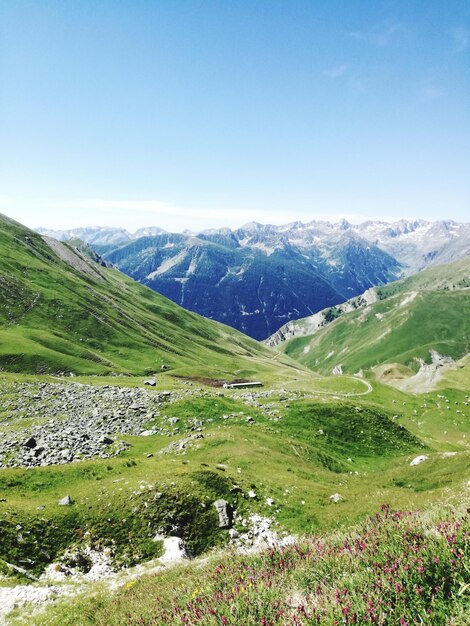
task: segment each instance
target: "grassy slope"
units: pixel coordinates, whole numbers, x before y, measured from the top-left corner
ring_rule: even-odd
[[[30,618],[29,624],[53,626],[95,625],[100,626],[149,626],[185,624],[271,626],[323,624],[327,625],[372,623],[398,626],[417,623],[429,626],[463,626],[468,623],[468,573],[467,568],[469,519],[461,512],[450,514],[444,507],[426,515],[392,511],[384,507],[361,526],[342,533],[305,540],[298,546],[252,555],[215,556],[207,562],[183,565],[137,581],[132,580],[113,593],[99,587],[93,595],[62,601],[59,605],[47,608],[45,614]]]
[[[0,366],[3,370],[44,373],[60,371],[95,374],[114,372],[140,374],[159,370],[162,364],[188,372],[223,376],[289,376],[302,371],[282,356],[277,364],[271,352],[256,342],[229,328],[183,310],[165,298],[140,285],[113,269],[103,268],[89,260],[90,275],[79,271],[57,257],[39,235],[0,215]]]
[[[358,309],[342,315],[324,328],[311,335],[296,337],[279,346],[285,353],[318,372],[329,374],[335,365],[341,364],[344,372],[353,373],[361,369],[367,369],[383,363],[396,363],[416,368],[415,358],[420,358],[429,361],[431,349],[456,360],[470,352],[470,259],[467,258],[452,265],[430,269],[410,278],[375,289],[381,299],[364,309]],[[300,320],[297,322],[299,329],[308,322]]]
[[[33,470],[7,469],[0,472],[0,508],[3,540],[1,557],[18,564],[25,556],[34,560],[33,570],[38,571],[48,562],[44,547],[53,557],[88,530],[102,543],[117,541],[117,551],[122,562],[134,562],[151,555],[149,540],[161,525],[169,533],[174,522],[194,554],[224,540],[225,533],[218,531],[212,502],[220,496],[232,502],[243,516],[255,511],[275,518],[282,528],[299,533],[348,526],[375,510],[384,501],[403,508],[422,506],[445,497],[449,490],[458,489],[468,473],[469,449],[466,437],[470,413],[463,391],[445,390],[451,409],[435,393],[416,398],[376,383],[372,394],[342,399],[319,390],[314,398],[285,402],[285,394],[276,390],[261,403],[279,411],[279,421],[259,408],[245,405],[229,391],[222,397],[208,389],[204,397],[183,399],[165,408],[164,414],[178,417],[183,439],[185,422],[204,415],[204,437],[182,452],[162,452],[172,440],[165,437],[125,437],[133,446],[118,457]],[[431,458],[426,463],[410,469],[410,458],[424,452]],[[70,509],[57,506],[58,499],[69,492],[76,502]],[[23,527],[27,543],[17,544],[17,523]],[[338,491],[345,499],[333,506],[328,497]],[[238,496],[229,492],[233,484],[239,484],[244,492]],[[259,497],[253,501],[245,495],[253,488]],[[266,497],[274,498],[274,507],[267,506]],[[246,422],[247,414],[255,419],[254,425]],[[141,491],[141,482],[154,488]],[[154,499],[157,491],[164,493],[160,499]],[[442,456],[443,452],[457,452],[452,456]],[[228,413],[237,417],[223,419]]]

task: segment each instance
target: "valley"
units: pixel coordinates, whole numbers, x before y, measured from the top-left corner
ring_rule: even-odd
[[[468,0],[325,2],[310,0],[103,0],[0,0],[0,626],[470,626],[470,5]]]
[[[229,325],[259,340],[265,339],[285,324],[318,312],[329,306],[340,304],[374,286],[385,284],[424,269],[457,260],[470,254],[469,242],[469,225],[447,221],[401,220],[392,224],[370,221],[357,225],[343,220],[337,223],[314,221],[308,223],[296,222],[279,226],[251,222],[233,231],[227,228],[191,233],[168,233],[159,228],[141,229],[132,234],[123,229],[83,228],[67,231],[52,231],[39,228],[40,233],[65,241],[80,237],[126,274],[187,309]]]
[[[380,534],[384,569],[399,561],[409,565],[406,547],[411,537],[429,536],[429,545],[416,538],[424,568],[416,579],[400,578],[405,593],[425,583],[427,574],[435,581],[443,572],[432,559],[466,554],[470,473],[470,382],[468,358],[468,259],[423,271],[404,280],[373,288],[360,296],[285,327],[264,345],[224,325],[185,310],[105,264],[97,254],[79,242],[56,243],[2,217],[0,272],[0,596],[0,624],[197,624],[334,624],[344,610],[366,615],[358,588],[370,583],[371,567],[392,596],[383,570],[372,564],[377,562],[374,533]],[[428,624],[465,624],[467,572],[461,564],[445,573],[451,591],[418,597],[414,610],[403,606],[393,624],[415,612]],[[434,360],[440,375],[422,392],[413,377]],[[456,539],[452,546],[439,538],[443,527]],[[387,610],[379,597],[374,596],[378,612]],[[237,381],[241,388],[223,387]]]
[[[115,398],[134,392],[152,404],[153,417],[148,416],[148,405],[141,414],[139,428],[130,434],[128,421],[124,433],[120,422],[106,421],[106,436],[123,442],[121,451],[98,453],[93,460],[52,459],[36,469],[24,469],[17,460],[0,473],[0,509],[4,587],[14,581],[23,586],[29,573],[40,579],[27,588],[47,589],[53,584],[56,597],[64,596],[66,614],[71,616],[67,595],[90,593],[122,567],[129,568],[162,555],[162,542],[154,538],[179,536],[189,557],[226,545],[264,548],[281,539],[283,533],[296,536],[346,531],[387,503],[393,510],[451,508],[458,510],[468,502],[469,433],[470,409],[468,392],[451,388],[415,397],[373,381],[367,395],[348,378],[312,378],[307,391],[304,380],[288,387],[280,381],[260,390],[220,390],[196,384],[181,384],[165,373],[159,377],[156,389],[143,390],[143,381],[131,378],[132,387],[116,387],[113,380],[91,377],[45,383],[42,378],[2,376],[2,394],[15,403],[15,394],[30,396],[30,413],[36,414],[37,386],[79,400],[74,388],[103,391],[98,404],[100,416],[106,416],[106,397],[111,391]],[[4,412],[1,418],[3,437],[25,449],[28,417]],[[230,528],[220,529],[215,501],[225,500],[235,512]],[[80,435],[75,426],[69,435],[68,423],[75,424],[63,409],[61,438]],[[100,419],[85,417],[89,435],[93,435]],[[122,623],[118,613],[113,622],[91,617],[80,623]],[[150,585],[146,566],[135,580]],[[42,623],[41,611],[30,613],[29,623]],[[153,575],[172,577],[169,564]],[[119,589],[127,596],[128,579],[125,574]],[[425,461],[414,467],[410,465],[413,459],[424,455]],[[73,449],[73,441],[62,441],[60,449]],[[266,521],[261,531],[254,521],[257,516]],[[7,563],[18,565],[25,573],[9,570]],[[107,554],[101,574],[96,563]],[[69,495],[71,502],[63,507],[59,503]],[[19,600],[18,616],[26,610]],[[91,551],[87,560],[85,547]]]

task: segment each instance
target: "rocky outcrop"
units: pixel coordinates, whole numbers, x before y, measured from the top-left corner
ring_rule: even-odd
[[[231,506],[226,500],[220,499],[214,502],[214,506],[218,514],[218,522],[219,528],[230,528],[232,521],[232,517],[233,511]]]
[[[302,319],[289,322],[283,326],[275,333],[263,342],[268,346],[274,347],[295,337],[309,336],[333,322],[344,314],[355,310],[367,308],[371,304],[378,300],[377,292],[375,288],[370,288],[361,295],[353,298],[341,304],[323,310],[315,314]]]

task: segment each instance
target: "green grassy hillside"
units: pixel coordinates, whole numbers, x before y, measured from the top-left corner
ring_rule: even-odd
[[[443,507],[429,514],[394,511],[383,505],[373,517],[348,532],[306,539],[296,546],[249,555],[214,556],[204,561],[185,565],[125,583],[112,595],[107,588],[96,588],[95,593],[63,601],[35,617],[30,616],[29,623],[38,626],[166,626],[179,624],[217,626],[224,624],[249,626],[294,624],[298,626],[352,624],[380,624],[395,626],[418,623],[427,626],[468,626],[468,534],[470,527],[468,516],[461,510],[451,512]],[[13,624],[21,626],[25,622],[17,619]]]
[[[293,392],[273,387],[264,390],[254,401],[252,395],[225,389],[224,395],[209,387],[178,392],[173,386],[174,397],[148,424],[149,429],[171,417],[178,420],[178,431],[171,436],[122,436],[131,446],[117,457],[31,469],[12,468],[0,470],[0,573],[3,561],[20,565],[36,576],[69,547],[85,541],[96,549],[111,548],[116,565],[128,565],[159,556],[160,544],[151,540],[157,533],[176,534],[184,540],[188,552],[194,557],[212,546],[223,546],[228,538],[228,530],[219,530],[213,501],[223,497],[238,511],[234,524],[239,533],[247,531],[243,521],[255,512],[272,520],[273,530],[300,533],[324,533],[336,529],[342,533],[379,509],[384,502],[404,510],[427,509],[433,504],[464,502],[470,455],[468,390],[448,389],[416,397],[374,382],[368,394],[344,397],[327,390],[326,379],[321,379],[323,389],[296,382]],[[126,624],[126,614],[144,611],[152,624],[168,623],[153,617],[152,610],[143,600],[147,586],[143,580],[139,596],[120,595],[119,610],[110,613],[109,592],[102,593],[99,603],[103,610],[74,611],[76,599],[70,600],[59,613],[64,624]],[[41,385],[44,377],[9,375],[1,376],[4,397],[12,398],[14,380],[33,387]],[[158,591],[160,578],[148,582],[153,589],[155,607],[163,600],[177,605],[179,594],[172,590],[171,573],[167,590]],[[203,420],[203,437],[192,440],[194,419]],[[60,507],[57,502],[67,493],[73,497],[72,507]],[[187,568],[183,572],[192,593],[198,586]],[[414,468],[409,461],[422,453],[430,458]],[[44,623],[55,623],[53,607]],[[342,496],[338,503],[331,502],[332,493]],[[162,375],[162,385],[171,380],[170,374]],[[7,427],[19,426],[11,418]],[[246,609],[251,616],[252,602]]]
[[[367,298],[377,300],[367,304],[365,297],[354,299],[342,307],[336,307],[324,312],[325,323],[311,334],[309,317],[291,324],[291,338],[277,347],[303,364],[320,373],[331,374],[334,366],[341,366],[343,372],[352,373],[386,363],[400,364],[412,370],[403,369],[402,374],[411,374],[418,369],[417,358],[430,363],[433,351],[456,360],[470,353],[470,258],[450,265],[427,270],[408,279],[373,289]]]
[[[81,249],[50,240],[50,245],[40,236],[4,216],[0,216],[0,368],[5,371],[48,373],[66,372],[100,374],[110,373],[141,374],[160,371],[162,365],[188,373],[219,377],[286,376],[298,375],[302,368],[282,357],[276,362],[271,352],[256,342],[229,328],[186,311],[147,288],[143,287],[114,269],[102,267]]]
[[[36,573],[89,531],[97,545],[112,545],[119,562],[132,563],[150,557],[157,546],[149,542],[159,527],[169,534],[174,523],[193,555],[226,540],[226,531],[218,532],[213,501],[225,497],[237,510],[241,519],[256,511],[273,519],[279,528],[298,533],[347,527],[377,508],[384,500],[397,507],[426,506],[460,485],[468,472],[469,445],[467,441],[469,410],[464,391],[445,390],[446,405],[437,392],[418,399],[376,383],[369,394],[342,398],[320,389],[312,393],[274,389],[265,390],[254,403],[251,395],[227,390],[223,396],[210,388],[181,392],[147,424],[148,429],[165,422],[169,416],[178,420],[176,432],[171,436],[119,436],[131,446],[117,457],[29,469],[13,468],[0,470],[0,520],[2,539],[0,557],[11,563],[29,562]],[[2,376],[3,398],[14,397],[13,375]],[[192,439],[194,419],[203,421],[203,437]],[[425,453],[430,460],[412,469],[409,464],[414,456]],[[34,391],[44,378],[19,377]],[[66,494],[73,496],[73,507],[60,507],[57,503]],[[22,426],[22,418],[8,419],[3,425],[11,429]],[[338,491],[343,499],[338,505],[332,504],[329,497]],[[19,543],[17,525],[24,529]],[[257,494],[253,500],[247,494],[251,489]]]

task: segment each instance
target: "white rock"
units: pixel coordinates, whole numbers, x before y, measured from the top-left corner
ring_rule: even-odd
[[[109,554],[109,550],[105,550],[102,552],[94,551],[90,551],[92,558],[92,566],[88,572],[84,576],[85,579],[91,581],[97,581],[108,576],[114,572]]]
[[[280,547],[293,544],[297,540],[295,536],[284,534],[281,538],[276,531],[271,528],[273,520],[269,518],[265,518],[255,514],[249,517],[249,521],[250,531],[239,535],[239,537],[233,537],[233,544],[237,546],[242,552],[253,552],[271,547]]]
[[[163,563],[173,563],[186,559],[187,555],[184,547],[184,543],[182,539],[178,537],[164,537],[160,535],[156,535],[153,540],[156,541],[163,540],[163,555],[158,559]]]
[[[427,461],[429,457],[425,455],[420,455],[416,457],[410,462],[410,466],[415,466],[423,462]]]
[[[58,505],[63,506],[69,506],[73,504],[73,500],[72,499],[69,495],[67,495],[58,501]]]
[[[334,493],[336,494],[332,494],[329,498],[331,502],[336,503],[337,503],[343,500],[344,498],[338,493]]]
[[[44,604],[59,593],[59,588],[54,586],[44,587],[38,587],[31,585],[18,585],[15,587],[0,587],[0,624],[4,624],[3,617],[15,608],[20,607],[27,603],[40,604]]]
[[[71,571],[60,563],[51,563],[44,571],[41,577],[50,582],[63,582],[71,575]]]

